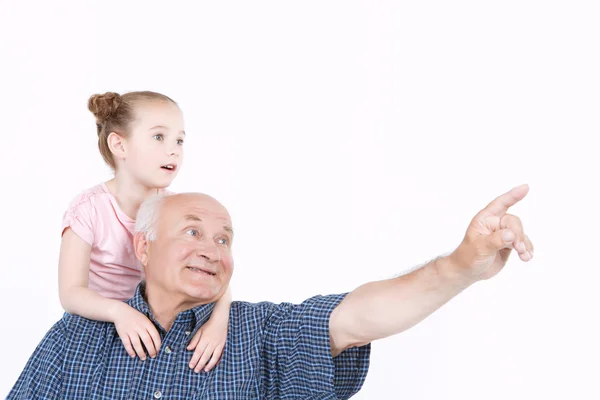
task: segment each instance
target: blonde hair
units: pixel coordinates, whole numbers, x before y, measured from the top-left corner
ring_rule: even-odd
[[[115,132],[124,137],[128,136],[131,122],[135,119],[135,107],[140,103],[146,101],[158,100],[171,102],[177,106],[176,102],[167,96],[156,92],[148,91],[136,91],[126,93],[123,95],[113,92],[107,92],[103,94],[95,94],[90,97],[88,101],[88,109],[92,112],[96,119],[99,150],[104,160],[112,169],[116,168],[114,159],[107,142],[108,136],[111,132]]]

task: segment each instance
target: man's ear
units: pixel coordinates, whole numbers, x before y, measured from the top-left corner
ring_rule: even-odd
[[[125,153],[124,138],[115,132],[111,132],[107,138],[107,143],[109,148],[115,159],[125,159]]]
[[[143,266],[146,267],[148,262],[148,241],[146,238],[146,234],[141,232],[136,232],[133,238],[134,250],[136,256]]]

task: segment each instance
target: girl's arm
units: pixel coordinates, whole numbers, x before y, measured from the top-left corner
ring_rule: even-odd
[[[220,299],[216,302],[212,313],[209,319],[196,333],[190,342],[187,348],[189,350],[195,349],[194,353],[190,362],[189,367],[193,369],[198,373],[203,367],[206,373],[217,365],[224,349],[227,337],[230,311],[230,307],[232,302],[232,294],[229,286],[226,291]]]
[[[160,346],[160,336],[155,327],[147,317],[127,304],[118,300],[106,298],[88,288],[88,280],[91,250],[91,246],[71,230],[67,228],[62,238],[59,257],[59,296],[61,304],[66,312],[78,315],[88,319],[114,323],[121,339],[129,355],[135,357],[136,353],[143,360],[146,356],[141,343],[145,345],[151,357],[155,357]]]

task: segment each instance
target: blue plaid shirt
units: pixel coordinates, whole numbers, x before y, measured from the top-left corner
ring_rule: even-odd
[[[193,352],[185,349],[193,334],[208,320],[215,303],[197,307],[180,313],[168,333],[155,321],[143,296],[144,286],[142,282],[128,303],[151,319],[160,331],[162,341],[159,356],[142,361],[127,354],[113,324],[90,320],[68,313],[52,327],[35,350],[10,393],[8,399],[182,399],[316,399],[348,399],[361,388],[367,375],[371,345],[349,349],[333,359],[331,355],[328,323],[330,314],[346,294],[311,297],[300,304],[262,302],[258,303],[232,302],[227,342],[219,365],[208,373],[196,373],[188,366]]]

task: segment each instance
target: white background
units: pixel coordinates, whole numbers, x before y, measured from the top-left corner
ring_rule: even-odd
[[[87,109],[88,96],[106,91],[157,90],[178,101],[186,117],[186,161],[172,190],[209,192],[230,209],[236,231],[234,250],[236,265],[232,286],[234,299],[298,302],[315,294],[348,291],[367,281],[393,277],[455,248],[474,214],[496,196],[521,183],[530,183],[530,194],[511,211],[521,217],[536,249],[534,261],[525,264],[514,256],[499,277],[473,286],[416,327],[402,334],[374,343],[370,372],[358,399],[599,399],[598,256],[598,138],[600,115],[599,11],[594,1],[413,1],[320,1],[168,2],[2,2],[0,10],[0,103],[2,142],[2,188],[0,296],[1,317],[0,396],[7,394],[40,339],[62,313],[57,294],[57,263],[61,217],[70,200],[82,190],[112,176],[97,151],[94,119]]]

